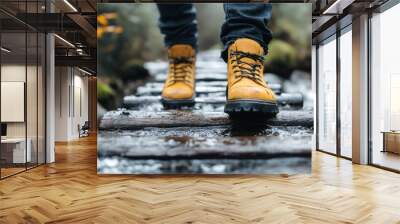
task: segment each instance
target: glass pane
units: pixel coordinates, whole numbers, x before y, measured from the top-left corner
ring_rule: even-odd
[[[318,97],[319,103],[318,107],[319,114],[318,125],[319,137],[318,141],[319,145],[319,149],[322,150],[333,153],[336,153],[336,42],[335,37],[332,37],[331,40],[326,43],[320,45],[318,49]]]
[[[3,32],[1,35],[1,42],[2,48],[8,50],[1,50],[1,108],[2,138],[1,143],[2,177],[8,176],[24,170],[26,165],[26,161],[30,159],[30,153],[32,152],[26,150],[26,130],[25,107],[26,75],[26,32]]]
[[[28,168],[33,167],[37,165],[37,156],[38,158],[37,149],[37,143],[38,121],[37,117],[38,115],[38,106],[37,108],[38,100],[38,90],[37,86],[38,82],[38,69],[37,65],[38,61],[38,56],[37,58],[38,51],[37,47],[38,43],[38,37],[36,32],[28,32],[27,35],[28,40],[27,42],[28,46],[27,54],[28,52],[27,59],[28,59],[27,64],[27,97],[26,101],[27,105],[27,141],[28,145],[27,149],[30,150],[30,159],[28,159]]]
[[[393,169],[400,170],[400,105],[399,101],[400,91],[400,64],[398,58],[398,52],[400,52],[400,45],[397,43],[400,38],[400,34],[397,29],[393,29],[393,27],[398,27],[398,21],[400,21],[400,5],[397,5],[392,8],[380,14],[374,15],[371,21],[372,29],[372,74],[371,81],[372,95],[371,106],[372,110],[371,113],[372,125],[371,130],[372,136],[372,163]]]
[[[27,29],[27,34],[27,98],[27,109],[27,142],[28,146],[27,149],[31,151],[30,156],[31,157],[27,164],[28,168],[32,167],[37,166],[38,154],[38,143],[37,139],[38,125],[38,68],[38,35],[36,30]],[[38,13],[38,7],[37,1],[32,1],[27,3],[26,13]],[[38,17],[31,17],[30,20],[37,20]],[[30,21],[35,23],[38,21]]]
[[[351,158],[352,156],[352,34],[351,30],[341,35],[340,40],[340,70],[341,68],[340,77],[340,117],[341,125],[340,123],[341,131],[341,148],[341,155]]]
[[[46,58],[45,49],[45,34],[39,34],[38,39],[39,37],[38,46],[38,62],[39,60],[38,67],[38,163],[41,164],[45,163],[45,56]]]

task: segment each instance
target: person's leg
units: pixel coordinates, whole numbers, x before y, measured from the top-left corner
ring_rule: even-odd
[[[164,84],[163,90],[161,96],[161,101],[165,108],[177,109],[181,107],[190,106],[194,106],[195,88],[195,56],[197,44],[197,29],[196,12],[194,6],[191,4],[157,4],[160,14],[159,25],[161,33],[165,35],[165,45],[168,49],[169,65],[168,74]]]
[[[227,3],[223,5],[226,15],[226,20],[222,28],[221,37],[224,47],[221,56],[227,63],[228,69],[227,74],[228,78],[227,93],[227,102],[225,106],[224,111],[232,117],[250,113],[252,118],[257,114],[261,115],[261,117],[274,116],[279,112],[275,94],[268,86],[264,79],[264,56],[268,49],[268,44],[271,39],[271,32],[267,29],[266,25],[271,16],[271,5],[263,3],[239,3],[233,4]]]
[[[271,4],[261,3],[224,3],[225,21],[222,27],[220,37],[224,47],[223,51],[221,53],[221,57],[227,62],[227,52],[229,47],[236,39],[241,38],[248,38],[257,41],[263,48],[266,55],[268,48],[268,44],[271,39],[272,35],[270,31],[266,26],[271,17],[271,12],[272,8]]]
[[[159,21],[159,26],[161,33],[165,35],[164,40],[165,46],[169,47],[175,44],[188,44],[196,49],[197,43],[197,28],[196,11],[194,5],[189,3],[190,4],[157,4],[158,9],[160,14]]]

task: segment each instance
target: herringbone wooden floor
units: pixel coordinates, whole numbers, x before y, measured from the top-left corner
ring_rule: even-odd
[[[371,167],[354,165],[348,161],[318,152],[313,153],[313,171],[311,175],[282,176],[249,176],[245,175],[235,176],[97,176],[96,171],[96,141],[95,136],[67,144],[57,144],[56,164],[43,166],[4,180],[0,181],[0,223],[153,223],[362,223],[400,223],[400,175]]]

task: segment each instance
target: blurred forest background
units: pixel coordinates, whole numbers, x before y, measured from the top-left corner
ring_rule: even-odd
[[[155,4],[147,3],[104,3],[98,5],[98,27],[97,31],[98,39],[98,101],[101,107],[110,110],[120,106],[123,96],[131,94],[150,77],[143,65],[146,61],[166,60],[166,50],[163,44],[163,37],[160,33],[158,26],[158,11]],[[273,33],[273,39],[269,46],[269,53],[265,61],[265,72],[274,73],[284,78],[289,78],[291,73],[296,70],[301,70],[311,74],[311,4],[287,3],[273,4],[273,16],[268,26]],[[198,26],[199,33],[198,38],[199,50],[218,49],[222,48],[219,38],[221,26],[225,17],[221,3],[196,3]]]

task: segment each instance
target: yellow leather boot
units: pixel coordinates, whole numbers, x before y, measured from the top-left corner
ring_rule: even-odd
[[[168,109],[172,109],[179,108],[185,106],[193,106],[195,102],[195,51],[190,45],[182,44],[177,44],[172,46],[168,50],[169,64],[169,68],[168,75],[163,88],[161,101],[164,107]]]
[[[227,102],[224,111],[230,115],[250,114],[259,114],[269,116],[274,116],[279,112],[275,95],[265,82],[263,73],[264,67],[263,63],[264,61],[264,54],[263,49],[256,41],[246,38],[242,38],[237,40],[228,48],[228,73]]]

